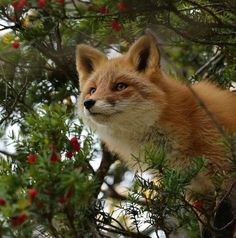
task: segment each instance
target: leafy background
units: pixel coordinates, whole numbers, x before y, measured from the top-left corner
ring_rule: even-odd
[[[161,180],[151,180],[147,171],[132,173],[100,144],[97,138],[79,122],[76,103],[79,93],[78,77],[75,67],[75,46],[80,43],[86,43],[100,49],[110,55],[125,52],[133,41],[145,33],[151,34],[157,41],[162,55],[162,67],[173,77],[192,83],[206,78],[225,88],[233,88],[235,78],[236,12],[236,1],[150,0],[135,1],[131,0],[118,1],[94,0],[83,1],[69,0],[0,0],[0,111],[1,138],[2,142],[0,172],[0,237],[161,237],[173,235],[173,231],[178,230],[180,236],[184,238],[183,231],[190,237],[199,237],[197,222],[198,218],[197,210],[204,210],[206,205],[199,199],[194,206],[189,204],[184,197],[185,187],[197,171],[204,167],[204,160],[193,161],[192,170],[179,172],[167,167],[163,149],[147,152],[147,165],[157,171],[165,171],[161,176]]]

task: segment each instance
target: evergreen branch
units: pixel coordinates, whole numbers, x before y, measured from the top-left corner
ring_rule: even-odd
[[[189,35],[184,34],[180,29],[178,29],[170,24],[162,23],[164,22],[159,22],[159,25],[165,26],[166,27],[173,31],[179,35],[183,36],[182,37],[187,39],[193,42],[207,45],[211,45],[226,46],[236,46],[236,42],[222,41],[218,40],[220,41],[211,40],[199,39],[193,37]]]
[[[225,10],[227,10],[231,12],[233,10],[229,9],[226,9],[226,6],[224,4],[220,3],[207,3],[209,4],[204,4],[200,6],[204,8],[213,7],[211,8],[216,7],[220,7],[224,9]],[[195,7],[197,6],[194,7],[190,7],[179,9],[177,10],[182,11],[186,11],[199,9]]]
[[[236,29],[236,27],[235,25],[223,23],[222,21],[215,23],[208,22],[206,23],[201,21],[196,21],[192,18],[188,17],[188,16],[181,13],[172,2],[173,1],[168,0],[169,11],[170,10],[172,12],[182,20],[186,23],[192,25],[206,26],[212,28],[221,28]]]
[[[191,0],[184,0],[187,2],[198,7],[198,9],[201,9],[210,14],[218,23],[219,24],[223,24],[222,20],[213,12],[207,7],[196,2]]]

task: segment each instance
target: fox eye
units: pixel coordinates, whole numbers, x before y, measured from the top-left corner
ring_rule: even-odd
[[[115,88],[116,91],[121,91],[128,87],[128,85],[124,83],[117,83],[116,87]]]
[[[96,88],[90,88],[90,93],[91,95],[95,93],[96,92]]]

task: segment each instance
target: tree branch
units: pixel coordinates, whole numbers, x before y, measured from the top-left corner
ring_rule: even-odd
[[[95,192],[95,197],[97,197],[100,191],[100,188],[101,186],[104,182],[104,180],[107,175],[109,169],[112,163],[113,164],[117,158],[110,153],[107,149],[103,143],[102,144],[102,159],[101,164],[95,175],[98,183],[97,186],[97,188]]]
[[[14,110],[16,106],[19,101],[22,94],[28,85],[29,81],[28,83],[28,79],[26,79],[25,82],[22,87],[18,94],[17,94],[13,103],[7,113],[8,114],[4,116],[0,121],[0,125],[3,124],[4,121],[10,117]]]

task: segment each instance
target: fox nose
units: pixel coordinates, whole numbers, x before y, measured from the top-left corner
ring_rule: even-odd
[[[89,99],[84,101],[84,105],[87,110],[91,109],[96,102],[96,101],[92,99]]]

